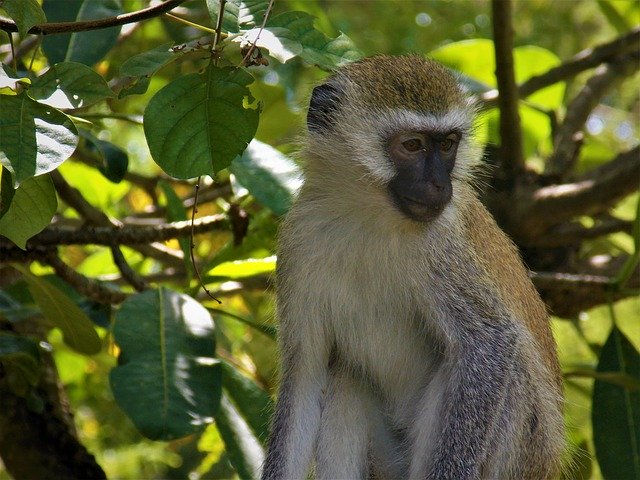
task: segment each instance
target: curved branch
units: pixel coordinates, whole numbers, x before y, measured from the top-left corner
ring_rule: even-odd
[[[582,130],[587,119],[604,94],[622,79],[632,74],[640,68],[638,52],[620,58],[611,63],[600,66],[592,77],[588,80],[583,88],[567,107],[567,114],[555,137],[553,154],[548,161],[545,170],[545,175],[562,177],[574,164],[581,144]]]
[[[498,88],[500,95],[498,102],[500,114],[500,136],[501,140],[500,151],[502,166],[510,184],[515,177],[524,167],[521,126],[518,108],[518,91],[515,76],[513,54],[513,42],[512,5],[511,0],[492,0],[494,46],[495,50],[496,73]]]
[[[620,154],[613,160],[577,178],[575,182],[566,184],[553,185],[540,188],[531,193],[529,203],[516,214],[519,219],[518,231],[527,232],[526,238],[535,239],[545,233],[548,228],[579,215],[592,215],[605,211],[614,203],[640,188],[640,145]]]
[[[80,294],[90,299],[102,304],[117,304],[121,303],[126,299],[127,295],[116,289],[110,288],[103,283],[97,280],[91,279],[79,273],[65,263],[53,252],[43,261],[53,268],[56,274],[74,288]]]
[[[612,233],[621,232],[625,232],[631,234],[633,226],[633,222],[614,218],[608,218],[598,223],[592,227],[585,227],[577,222],[573,222],[559,225],[546,232],[545,235],[536,239],[536,247],[558,247],[579,244],[586,240],[598,238]]]
[[[191,221],[180,221],[152,226],[136,226],[126,225],[120,228],[112,227],[87,227],[75,228],[51,226],[29,240],[26,246],[31,247],[51,245],[69,245],[76,244],[83,245],[90,244],[111,246],[114,242],[120,245],[148,244],[154,242],[159,242],[181,237],[188,237],[190,233]],[[195,220],[194,229],[195,234],[205,233],[215,229],[225,229],[229,226],[225,215],[220,214],[207,216]]]
[[[568,60],[542,74],[530,78],[519,86],[519,96],[523,99],[535,92],[559,82],[569,80],[585,70],[594,68],[603,63],[608,62],[621,55],[637,51],[640,43],[640,27],[636,27],[623,36],[617,38],[612,41],[580,52]],[[480,98],[484,108],[494,107],[499,97],[498,89],[494,89],[484,93]]]
[[[39,24],[32,27],[27,33],[39,35],[87,31],[112,27],[137,22],[159,16],[175,8],[187,0],[166,0],[165,2],[138,11],[101,19],[75,22],[63,22]],[[0,29],[9,32],[18,32],[17,25],[11,20],[0,17]]]

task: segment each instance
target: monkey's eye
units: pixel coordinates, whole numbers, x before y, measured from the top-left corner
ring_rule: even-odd
[[[449,152],[455,147],[459,140],[458,134],[450,134],[445,138],[439,141],[439,147],[440,151],[445,152]]]
[[[401,143],[405,149],[406,150],[410,152],[416,152],[422,149],[423,147],[423,143],[421,139],[417,138],[411,138]]]

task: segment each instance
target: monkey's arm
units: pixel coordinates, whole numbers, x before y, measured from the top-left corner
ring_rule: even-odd
[[[298,285],[288,288],[291,283],[287,280],[288,285],[280,284],[278,292],[279,300],[286,297],[286,301],[279,302],[280,338],[282,365],[282,377],[270,434],[268,450],[262,476],[263,480],[290,479],[306,478],[317,441],[324,393],[328,379],[327,367],[330,348],[325,332],[319,319],[313,317],[309,312],[314,311],[304,293],[297,290]],[[287,290],[286,296],[281,294]]]
[[[430,465],[425,465],[426,478],[436,480],[446,479],[457,480],[481,478],[483,465],[489,455],[490,441],[494,443],[497,436],[503,435],[500,424],[505,418],[505,406],[510,403],[507,399],[516,392],[507,392],[513,387],[507,384],[514,380],[512,364],[516,355],[514,346],[517,342],[516,336],[509,325],[496,325],[477,319],[479,328],[472,328],[465,332],[458,332],[460,336],[443,366],[448,385],[444,391],[440,413],[442,420],[436,438],[431,440],[435,443]],[[468,318],[453,317],[454,321],[465,322]]]

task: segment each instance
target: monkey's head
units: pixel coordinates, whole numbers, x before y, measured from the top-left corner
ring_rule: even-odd
[[[313,152],[311,161],[320,162],[328,174],[341,175],[349,165],[340,165],[346,160],[364,169],[363,178],[385,188],[385,194],[392,205],[404,216],[419,222],[428,222],[439,216],[450,202],[457,182],[466,182],[469,170],[479,158],[470,135],[474,112],[472,103],[452,74],[439,64],[419,56],[404,56],[400,57],[378,56],[353,63],[339,70],[324,83],[313,90],[307,119],[309,132],[309,152]]]

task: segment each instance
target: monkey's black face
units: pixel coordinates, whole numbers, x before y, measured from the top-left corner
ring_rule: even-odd
[[[411,219],[422,222],[427,222],[436,218],[443,210],[452,197],[452,187],[450,175],[454,166],[460,135],[456,132],[437,133],[427,132],[401,132],[390,137],[387,144],[389,156],[395,168],[396,174],[389,184],[388,189],[392,199],[399,210]]]

